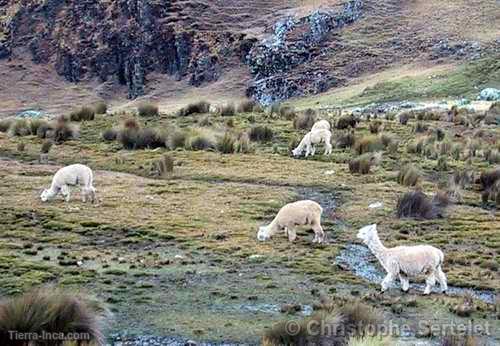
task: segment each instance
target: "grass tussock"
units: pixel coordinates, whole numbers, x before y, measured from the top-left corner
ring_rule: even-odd
[[[477,337],[468,335],[446,335],[441,339],[440,346],[479,346],[483,345],[479,341]]]
[[[14,121],[15,120],[11,118],[8,118],[4,119],[0,119],[0,132],[7,133],[9,129]]]
[[[317,118],[315,110],[309,109],[302,113],[301,113],[295,117],[293,121],[293,125],[294,129],[301,130],[310,130],[316,121]]]
[[[367,336],[365,337],[354,337],[350,339],[348,344],[346,345],[349,346],[391,346],[395,344],[392,341],[389,337],[377,336]]]
[[[217,150],[222,153],[225,154],[230,154],[235,152],[235,147],[236,139],[231,133],[227,132],[223,136],[218,139],[217,144]]]
[[[220,108],[219,112],[221,116],[234,116],[236,113],[236,107],[234,103],[229,103],[220,107]]]
[[[367,153],[350,160],[349,165],[349,171],[352,173],[369,174],[372,167],[376,165],[380,164],[382,153]]]
[[[31,130],[29,121],[26,119],[20,118],[22,119],[15,119],[10,126],[8,131],[10,136],[20,137],[25,136],[27,136],[31,134]]]
[[[204,129],[196,129],[186,138],[185,145],[185,149],[190,150],[196,151],[207,150],[211,150],[216,149],[217,142],[215,135],[212,131]]]
[[[100,115],[108,113],[107,112],[108,107],[107,104],[103,101],[99,101],[95,103],[93,107],[96,115],[97,114]]]
[[[442,215],[442,201],[436,200],[431,200],[426,194],[421,191],[414,191],[406,193],[399,197],[397,204],[396,213],[398,218],[432,219],[436,218]]]
[[[121,143],[124,149],[133,150],[163,148],[167,146],[167,134],[160,129],[142,128],[135,119],[128,119],[123,123],[122,127],[118,130],[116,139]]]
[[[238,105],[237,109],[238,113],[249,113],[254,112],[255,107],[258,105],[254,100],[247,99],[242,101],[238,104]]]
[[[187,116],[197,114],[204,114],[209,113],[210,109],[210,103],[206,101],[202,100],[195,103],[188,104],[187,106],[179,110],[178,113],[179,116]]]
[[[169,139],[169,146],[171,149],[184,148],[186,145],[187,135],[185,131],[179,130],[175,130],[171,135]]]
[[[249,132],[249,137],[251,141],[266,142],[271,141],[274,135],[274,131],[269,126],[263,125],[258,125],[252,127]]]
[[[378,134],[380,131],[382,126],[382,122],[378,120],[376,120],[369,123],[369,129],[370,133],[374,134]]]
[[[414,127],[414,132],[417,133],[424,133],[428,131],[429,130],[429,126],[428,125],[420,121],[416,123]]]
[[[354,131],[349,131],[347,132],[342,133],[336,138],[335,145],[338,148],[349,148],[355,145],[356,140],[355,136]]]
[[[336,125],[335,123],[335,128],[341,130],[343,130],[356,127],[358,122],[356,118],[352,115],[347,115],[349,116],[343,116],[338,119]]]
[[[151,102],[141,102],[137,107],[137,111],[139,116],[144,117],[149,117],[158,116],[159,114],[159,110],[158,105],[155,104]]]
[[[414,118],[414,115],[410,112],[406,111],[401,113],[397,116],[400,124],[403,125],[407,125],[409,121],[409,120]]]
[[[114,141],[117,139],[118,135],[118,130],[114,128],[109,128],[111,129],[107,129],[102,132],[101,136],[104,141],[108,141],[109,142]]]
[[[4,300],[0,302],[0,345],[13,345],[12,341],[9,335],[9,331],[19,331],[27,333],[36,333],[40,335],[44,333],[50,334],[54,333],[68,335],[72,333],[86,333],[90,340],[82,341],[83,345],[93,344],[104,345],[105,341],[103,330],[107,321],[111,315],[108,310],[99,303],[85,296],[72,294],[56,289],[39,288],[19,296]],[[23,340],[17,345],[23,345]],[[70,344],[69,342],[61,345]]]
[[[161,177],[167,176],[169,174],[173,172],[174,168],[175,161],[173,157],[168,154],[164,154],[160,159],[155,162],[153,166],[155,174]]]
[[[85,106],[84,106],[75,110],[70,113],[69,118],[72,121],[76,122],[87,121],[91,121],[95,119],[95,109],[91,107]]]
[[[421,172],[413,165],[409,164],[403,167],[402,167],[398,174],[397,181],[398,179],[398,183],[404,186],[416,186],[420,180],[422,176]]]
[[[234,151],[237,153],[246,154],[244,153],[249,153],[253,151],[250,140],[249,136],[246,132],[242,132],[238,137],[234,145]]]
[[[53,122],[49,130],[46,134],[47,137],[53,139],[57,143],[61,143],[70,140],[74,140],[79,138],[79,127],[73,124],[63,117],[60,117]]]
[[[43,154],[48,154],[50,151],[54,143],[52,140],[45,140],[42,144],[40,151]]]
[[[354,151],[359,155],[370,152],[381,151],[384,149],[384,145],[382,142],[381,138],[378,136],[372,135],[368,135],[357,139],[354,144]]]
[[[479,182],[481,185],[483,191],[487,191],[491,189],[496,183],[498,181],[500,181],[500,168],[496,168],[496,169],[485,171],[482,172],[479,178]]]
[[[287,322],[278,323],[265,333],[262,340],[262,345],[268,346],[281,345],[316,345],[345,346],[353,338],[361,338],[366,337],[369,330],[376,330],[381,323],[381,317],[380,313],[370,307],[359,302],[349,302],[337,307],[333,305],[323,310],[318,311],[309,317],[297,322],[297,332],[291,333],[287,328]]]
[[[39,129],[48,128],[49,126],[48,120],[35,118],[29,121],[29,123],[31,135],[37,135],[39,130]]]

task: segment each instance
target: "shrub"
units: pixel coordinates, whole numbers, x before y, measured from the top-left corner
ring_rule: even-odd
[[[94,104],[94,108],[95,114],[106,114],[107,112],[107,104],[103,101],[99,101]]]
[[[15,120],[11,118],[7,118],[5,119],[0,119],[0,132],[4,132],[4,133],[8,131],[14,121]]]
[[[264,113],[264,109],[260,104],[256,103],[253,108],[253,112],[258,113]]]
[[[90,121],[95,119],[95,110],[90,107],[84,106],[70,113],[69,118],[70,120],[75,122],[86,121]]]
[[[315,111],[308,109],[303,113],[296,116],[293,122],[293,126],[295,129],[306,130],[310,130],[314,124],[316,120],[316,115]]]
[[[33,334],[63,334],[69,336],[74,333],[85,334],[89,336],[88,344],[94,343],[100,345],[104,345],[106,341],[102,331],[110,315],[109,311],[98,302],[82,295],[75,295],[56,289],[40,288],[21,295],[0,301],[0,345],[12,345],[12,340],[9,331],[18,331]],[[24,344],[22,341],[19,345]]]
[[[52,140],[45,140],[42,144],[40,151],[43,154],[48,154],[53,145],[54,144]]]
[[[234,116],[235,114],[235,107],[234,103],[230,103],[222,106],[221,105],[220,111],[220,115],[223,116]]]
[[[417,122],[415,125],[414,130],[415,133],[423,133],[428,131],[428,125],[421,122]]]
[[[353,146],[356,140],[354,133],[354,131],[349,131],[351,132],[346,132],[341,134],[336,140],[336,144],[335,144],[337,148],[349,148]]]
[[[250,140],[255,141],[265,142],[270,141],[273,137],[274,134],[272,129],[271,128],[267,126],[257,125],[258,126],[253,126],[250,130],[249,134]]]
[[[160,176],[164,176],[168,174],[173,172],[174,168],[174,163],[175,163],[174,159],[171,155],[165,154],[159,160],[154,163],[154,168],[156,172],[156,174]]]
[[[397,204],[397,217],[400,218],[431,219],[438,217],[440,213],[438,206],[434,205],[427,195],[420,191],[415,191],[413,192],[409,192],[399,197]]]
[[[398,183],[404,186],[416,186],[421,177],[421,173],[420,172],[416,167],[410,164],[408,164],[401,169],[398,175]]]
[[[449,168],[447,161],[447,157],[445,156],[440,156],[437,162],[436,166],[436,170],[441,171],[447,171]]]
[[[499,150],[495,149],[491,149],[486,157],[486,160],[491,164],[496,164],[500,163],[500,154]]]
[[[117,139],[122,144],[123,148],[129,150],[133,150],[137,149],[137,144],[139,136],[139,133],[140,129],[136,128],[131,128],[125,127],[119,131]]]
[[[441,340],[440,346],[479,346],[482,344],[478,341],[477,337],[468,335],[461,335],[458,334],[454,335],[445,335]]]
[[[336,129],[342,129],[355,128],[358,122],[354,116],[350,115],[348,116],[343,116],[339,118],[336,124]]]
[[[364,337],[355,337],[350,339],[348,344],[346,345],[349,346],[389,346],[393,345],[393,344],[390,338],[381,336],[366,336]]]
[[[29,123],[26,119],[15,119],[9,128],[8,133],[12,136],[27,136],[31,134],[31,129]]]
[[[381,127],[382,126],[382,122],[378,120],[377,120],[369,123],[369,129],[370,133],[374,134],[378,134]]]
[[[354,146],[354,151],[359,155],[369,152],[380,151],[384,149],[384,146],[379,136],[369,135],[371,136],[364,136],[356,140]]]
[[[60,143],[64,142],[68,140],[77,139],[79,135],[79,130],[77,126],[67,121],[65,118],[61,117],[62,118],[57,119],[51,128],[50,136],[56,143]]]
[[[487,191],[491,189],[495,184],[496,182],[500,180],[500,168],[482,172],[480,176],[479,181],[482,186],[482,190]]]
[[[452,143],[448,141],[443,141],[438,144],[439,148],[439,151],[440,155],[449,155],[452,149]]]
[[[351,173],[368,174],[372,166],[380,164],[381,158],[381,153],[367,153],[353,159],[349,163],[349,169]]]
[[[251,148],[250,141],[249,137],[247,133],[244,133],[240,134],[238,139],[235,144],[234,148],[236,153],[247,153],[251,152]]]
[[[381,133],[379,137],[382,144],[388,151],[392,153],[397,152],[399,145],[399,140],[393,135],[385,133]]]
[[[148,128],[143,129],[138,129],[137,134],[136,140],[135,149],[143,149],[148,148],[152,149],[166,147],[166,143],[167,139],[166,133],[160,130]]]
[[[138,122],[135,118],[128,118],[130,119],[126,119],[123,124],[123,127],[127,129],[139,129],[140,127],[139,123]]]
[[[186,143],[187,135],[184,131],[178,130],[171,135],[170,139],[170,143],[169,145],[171,149],[175,149],[185,147]]]
[[[446,132],[442,129],[441,128],[437,128],[435,131],[435,133],[437,141],[440,141],[444,140],[445,136],[446,136]]]
[[[235,150],[235,144],[236,140],[235,140],[234,136],[227,132],[226,132],[223,137],[219,138],[219,139],[217,143],[217,150],[222,153],[225,154],[229,154],[234,152]]]
[[[462,148],[461,144],[457,143],[453,145],[451,150],[451,154],[454,159],[458,161],[461,158]]]
[[[237,108],[237,111],[240,113],[248,113],[253,112],[257,104],[255,101],[248,99],[240,102]]]
[[[178,115],[181,116],[187,116],[195,114],[202,114],[209,113],[210,109],[210,103],[207,102],[202,100],[195,103],[188,104],[187,106],[179,110]]]
[[[106,130],[102,132],[101,136],[103,140],[108,141],[114,141],[117,139],[118,135],[118,131],[114,128],[109,128],[111,129],[106,129]]]
[[[398,117],[400,124],[405,125],[407,125],[408,121],[413,118],[413,114],[409,112],[403,112],[399,114]]]
[[[279,103],[273,103],[269,108],[269,115],[272,116],[275,114],[278,115],[280,114],[281,104]]]
[[[287,120],[291,120],[295,118],[296,117],[296,113],[293,107],[289,106],[282,106],[279,111],[279,113],[280,117],[284,118]]]
[[[142,102],[137,106],[138,115],[143,117],[147,117],[158,116],[159,114],[159,109],[157,105],[150,102]]]
[[[214,138],[213,133],[199,129],[199,130],[195,131],[192,135],[188,137],[186,141],[185,148],[189,150],[194,150],[196,151],[201,150],[216,149],[216,142]]]
[[[48,127],[48,125],[49,125],[47,121],[43,119],[31,119],[29,123],[30,127],[30,131],[32,135],[37,135],[39,129],[42,128]]]
[[[24,152],[25,150],[26,144],[22,142],[21,142],[17,144],[16,148],[18,152]]]

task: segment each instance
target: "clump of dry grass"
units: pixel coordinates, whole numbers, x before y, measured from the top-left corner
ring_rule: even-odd
[[[19,144],[18,142],[16,148],[18,152],[24,152],[26,147],[26,144],[24,142],[20,142]]]
[[[234,103],[229,103],[220,107],[220,111],[219,112],[221,116],[234,116],[236,112],[236,107]]]
[[[253,112],[257,104],[255,101],[248,99],[247,99],[240,102],[237,108],[237,111],[240,113],[248,113]]]
[[[297,115],[295,110],[293,107],[289,106],[282,106],[279,111],[279,113],[280,117],[286,119],[286,120],[290,120],[295,119]]]
[[[131,150],[136,150],[149,148],[152,149],[166,147],[167,145],[167,134],[163,131],[159,129],[144,128],[144,130],[135,119],[131,118],[126,120],[118,131],[116,139],[121,143],[124,149]]]
[[[414,115],[410,112],[408,111],[404,111],[398,115],[398,119],[401,125],[407,125],[409,121],[409,120],[414,118]]]
[[[44,119],[40,119],[34,118],[29,121],[30,131],[32,135],[37,135],[39,130],[39,129],[44,128],[49,126],[49,125],[48,121]]]
[[[298,115],[297,115],[293,121],[293,126],[295,129],[306,130],[310,130],[314,124],[316,120],[316,113],[313,109],[309,109],[302,113]]]
[[[117,139],[118,135],[118,130],[114,128],[110,128],[105,130],[104,130],[101,135],[102,139],[109,142],[111,141],[115,141]]]
[[[236,153],[249,153],[253,150],[252,149],[249,136],[246,132],[242,132],[238,137],[237,141],[235,142],[234,149]]]
[[[268,126],[264,125],[258,125],[252,127],[249,132],[249,136],[250,140],[254,141],[267,142],[273,139],[274,133],[272,129]]]
[[[175,130],[171,135],[169,139],[169,146],[171,149],[184,148],[186,144],[187,137],[187,133],[185,131],[179,130]]]
[[[436,170],[439,171],[445,171],[449,170],[448,161],[446,156],[440,156],[436,164]]]
[[[93,107],[95,112],[95,114],[99,114],[99,115],[108,113],[107,112],[107,104],[103,101],[99,101],[95,103]]]
[[[11,118],[7,118],[5,119],[0,119],[0,132],[4,132],[4,133],[8,131],[14,121],[15,120]]]
[[[175,161],[173,157],[168,154],[164,154],[159,160],[155,161],[153,165],[153,169],[156,175],[164,177],[173,172],[174,168]]]
[[[421,122],[417,122],[414,127],[414,132],[417,133],[424,133],[428,131],[429,127],[428,125]]]
[[[179,110],[178,113],[179,116],[187,116],[195,114],[205,114],[209,112],[210,110],[210,103],[207,102],[203,100],[195,103],[188,104],[187,106]]]
[[[368,331],[376,331],[382,322],[380,313],[374,309],[357,301],[355,302],[348,302],[338,307],[330,306],[317,312],[309,317],[296,323],[297,332],[290,333],[286,322],[276,324],[263,335],[262,345],[266,346],[291,345],[318,345],[341,346],[347,345],[350,339],[367,336]]]
[[[496,164],[500,163],[500,151],[497,149],[490,149],[485,152],[485,158],[488,163],[492,164]]]
[[[100,345],[105,345],[105,339],[103,332],[106,323],[111,316],[110,312],[100,303],[85,296],[73,294],[56,289],[40,288],[18,296],[0,301],[0,345],[12,345],[12,340],[9,331],[16,331],[41,335],[44,333],[48,335],[53,334],[63,334],[69,339],[70,334],[84,334],[88,336],[89,340],[79,340],[80,344],[87,345],[93,344]]]
[[[47,132],[47,136],[54,140],[57,143],[61,143],[70,140],[76,140],[79,136],[79,128],[75,125],[68,121],[65,117],[60,117],[54,121],[51,125],[51,129]]]
[[[48,154],[54,143],[52,140],[45,140],[42,144],[40,151],[43,154]]]
[[[155,104],[151,102],[148,102],[144,101],[146,102],[141,102],[137,107],[137,111],[139,116],[144,117],[149,117],[158,116],[159,114],[159,110],[158,105]]]
[[[399,172],[397,180],[398,180],[398,183],[404,186],[416,186],[421,178],[422,176],[421,172],[413,165],[412,164],[408,164],[401,168]]]
[[[414,191],[406,193],[399,197],[397,204],[397,209],[396,213],[398,218],[433,219],[441,215],[442,208],[441,201],[432,201],[428,198],[426,194],[421,191]]]
[[[355,136],[354,131],[348,131],[350,132],[345,132],[340,134],[337,138],[335,142],[335,146],[338,148],[349,148],[353,146],[356,140]]]
[[[448,335],[444,336],[441,340],[440,346],[480,346],[481,344],[476,336],[466,335],[458,335],[452,334],[454,335]]]
[[[217,150],[222,153],[225,154],[230,154],[234,152],[235,150],[235,146],[236,140],[234,136],[228,132],[226,132],[223,136],[218,139],[217,144]]]
[[[356,118],[352,115],[348,115],[350,116],[343,116],[339,118],[335,126],[336,128],[341,130],[344,129],[354,128],[356,127],[358,122]]]
[[[216,145],[217,143],[216,138],[214,132],[204,129],[195,129],[187,138],[185,142],[185,149],[197,151],[204,150],[216,149]]]
[[[87,121],[91,121],[95,119],[95,112],[94,108],[86,106],[84,106],[75,110],[70,113],[69,118],[72,121],[76,122]]]
[[[384,145],[382,142],[381,138],[378,136],[372,135],[368,135],[370,136],[365,136],[358,138],[355,142],[354,147],[354,151],[359,155],[370,152],[380,151],[384,149]]]
[[[31,134],[31,130],[29,121],[26,119],[23,118],[19,119],[15,119],[11,124],[8,130],[9,135],[12,136],[17,136],[21,137],[23,136],[27,136]]]
[[[378,134],[382,126],[382,122],[378,120],[376,120],[369,123],[369,129],[370,133],[374,134]]]
[[[379,153],[367,153],[359,156],[349,161],[349,170],[351,173],[368,174],[373,166],[380,164],[382,155],[379,151]]]

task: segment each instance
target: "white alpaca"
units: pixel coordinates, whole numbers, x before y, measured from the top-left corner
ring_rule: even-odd
[[[330,131],[331,129],[331,127],[330,123],[326,120],[321,120],[316,122],[315,122],[311,129],[311,131],[314,131],[322,129]]]
[[[323,209],[318,203],[310,200],[302,200],[283,206],[271,223],[267,226],[260,227],[257,236],[258,240],[263,241],[267,240],[283,229],[288,236],[289,241],[293,242],[296,238],[296,232],[295,227],[302,225],[306,225],[311,226],[315,234],[313,241],[320,243],[324,241],[325,234],[321,225],[321,217]]]
[[[55,197],[59,192],[65,198],[66,202],[70,201],[70,186],[81,186],[82,201],[87,202],[87,197],[90,197],[91,202],[95,202],[95,189],[93,186],[93,174],[90,168],[81,164],[69,165],[58,170],[52,179],[52,183],[50,188],[43,191],[41,195],[41,200],[45,202]]]
[[[331,155],[332,150],[331,140],[332,134],[329,130],[321,129],[307,133],[297,147],[292,152],[294,156],[300,156],[305,148],[306,152],[305,157],[315,154],[315,145],[324,142],[325,144],[325,155]]]
[[[447,279],[441,268],[444,258],[443,252],[435,247],[426,245],[410,246],[400,246],[392,248],[388,248],[384,247],[379,238],[377,231],[377,224],[362,227],[356,236],[363,241],[377,258],[386,271],[387,275],[381,284],[382,293],[393,283],[396,278],[399,278],[403,291],[407,292],[409,288],[409,281],[408,277],[414,277],[422,274],[426,275],[426,286],[423,294],[430,294],[432,288],[438,279],[442,293],[447,292]]]

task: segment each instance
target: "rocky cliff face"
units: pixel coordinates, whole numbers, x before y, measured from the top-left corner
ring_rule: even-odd
[[[144,94],[147,74],[153,71],[173,75],[178,79],[187,78],[192,85],[197,86],[217,79],[225,62],[232,58],[241,59],[248,53],[248,41],[244,35],[225,32],[217,33],[204,33],[184,29],[176,15],[175,0],[156,1],[140,0],[118,0],[107,2],[100,0],[50,0],[36,1],[0,0],[0,4],[4,9],[2,24],[4,39],[0,41],[0,58],[6,58],[14,54],[24,54],[24,48],[28,48],[34,63],[52,63],[57,72],[71,82],[77,82],[89,78],[98,77],[102,82],[112,79],[119,83],[127,86],[129,99]]]
[[[288,73],[293,69],[311,60],[321,53],[320,44],[331,31],[353,22],[361,16],[363,0],[350,0],[340,7],[329,11],[321,10],[301,18],[289,17],[280,21],[275,25],[273,34],[267,39],[253,47],[249,53],[247,61],[255,80],[248,90],[248,95],[253,97],[263,104],[269,104],[295,96],[324,91],[335,85],[336,80],[327,73],[320,70],[313,74],[304,74],[299,76]]]

